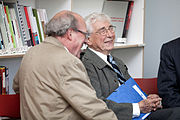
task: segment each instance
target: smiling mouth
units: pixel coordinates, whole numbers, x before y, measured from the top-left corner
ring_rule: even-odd
[[[109,41],[104,41],[104,43],[114,42],[112,41],[114,40],[107,40]]]

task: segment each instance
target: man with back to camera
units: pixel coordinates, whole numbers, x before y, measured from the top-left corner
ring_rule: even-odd
[[[114,46],[115,34],[115,28],[116,27],[111,24],[109,16],[99,13],[93,13],[86,17],[86,22],[88,33],[90,33],[90,36],[87,41],[88,48],[83,52],[82,51],[81,57],[82,61],[85,66],[91,81],[92,86],[93,86],[96,91],[97,97],[103,100],[107,104],[108,108],[112,109],[116,115],[119,120],[129,120],[140,115],[140,113],[145,113],[152,112],[148,118],[146,119],[153,120],[165,120],[176,119],[177,115],[176,110],[168,109],[166,109],[156,110],[162,108],[161,104],[161,99],[158,95],[154,94],[152,94],[148,95],[147,99],[143,100],[138,103],[117,103],[110,100],[105,99],[122,84],[127,80],[130,78],[127,67],[126,66],[121,60],[111,55],[111,53],[110,53]],[[114,61],[115,67],[110,62]],[[117,70],[119,71],[118,75],[116,71]],[[116,66],[116,70],[115,70],[114,69]]]
[[[24,120],[86,120],[117,120],[115,114],[110,110],[109,110],[104,102],[96,97],[96,93],[91,85],[85,69],[81,61],[76,57],[79,57],[82,45],[85,41],[87,37],[87,32],[85,23],[82,17],[74,12],[66,11],[61,11],[54,16],[46,26],[46,33],[48,36],[45,41],[40,44],[33,47],[23,56],[22,62],[18,71],[14,79],[13,88],[16,93],[20,93],[20,97],[21,119]]]

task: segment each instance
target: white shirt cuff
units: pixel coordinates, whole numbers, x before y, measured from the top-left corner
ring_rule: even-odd
[[[132,118],[137,117],[141,116],[140,115],[140,111],[139,104],[137,103],[132,103],[133,107],[133,114]]]

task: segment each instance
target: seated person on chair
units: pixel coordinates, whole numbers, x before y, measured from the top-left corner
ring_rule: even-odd
[[[158,76],[158,82],[157,80],[158,86],[158,94],[163,98],[162,103],[163,107],[170,108],[176,107],[180,107],[180,37],[176,39],[166,43],[162,45],[160,58],[160,62]]]
[[[158,95],[154,94],[148,95],[147,99],[143,100],[138,103],[117,103],[106,99],[112,92],[116,90],[119,86],[120,85],[130,78],[127,67],[121,60],[116,57],[112,57],[111,53],[110,53],[114,46],[115,35],[114,26],[111,24],[110,19],[107,15],[103,14],[95,13],[93,13],[86,17],[86,23],[88,32],[90,35],[86,43],[88,47],[85,51],[81,53],[81,59],[86,68],[87,71],[91,81],[92,86],[93,86],[96,91],[96,93],[97,97],[101,99],[107,104],[108,108],[112,109],[116,115],[119,120],[129,120],[140,115],[141,111],[143,113],[147,113],[153,111],[158,111],[158,114],[155,112],[151,114],[150,115],[147,119],[153,119],[160,118],[163,120],[169,116],[168,111],[164,110],[162,111],[156,109],[162,108],[161,104],[161,99]]]
[[[104,120],[105,118],[108,120],[117,120],[116,115],[112,111],[108,109],[106,104],[101,100],[97,98],[95,91],[91,85],[85,68],[81,61],[79,60],[81,48],[83,44],[87,38],[87,31],[85,22],[81,16],[76,13],[69,11],[61,11],[54,16],[49,22],[46,27],[46,33],[48,36],[42,43],[31,48],[27,52],[23,57],[20,67],[14,79],[13,88],[16,93],[20,93],[20,97],[21,119],[24,120]]]

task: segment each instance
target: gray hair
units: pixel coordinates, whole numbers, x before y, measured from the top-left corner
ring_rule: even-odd
[[[103,13],[97,13],[95,12],[91,14],[86,17],[85,16],[85,20],[87,28],[88,33],[92,33],[93,31],[93,29],[92,24],[96,22],[98,20],[111,22],[111,20],[109,16]]]
[[[45,28],[45,34],[49,36],[62,36],[66,34],[66,33],[69,28],[73,28],[76,29],[78,25],[77,22],[78,24],[78,20],[69,12],[64,14],[56,18],[52,18],[48,23]]]

